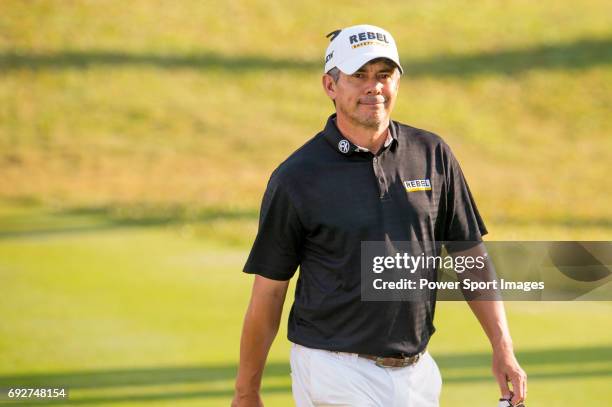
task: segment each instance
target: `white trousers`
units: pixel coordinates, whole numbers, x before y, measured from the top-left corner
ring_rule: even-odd
[[[358,357],[357,354],[334,352],[309,348],[293,343],[290,358],[293,396],[297,407],[322,407],[326,406],[363,407],[438,407],[442,381],[439,369],[430,354],[426,352],[415,365],[401,368],[383,368],[376,365],[374,361]]]

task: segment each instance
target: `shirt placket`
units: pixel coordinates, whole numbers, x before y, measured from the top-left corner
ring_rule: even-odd
[[[377,184],[379,192],[379,200],[385,200],[389,198],[387,180],[381,162],[380,156],[374,156],[372,159],[372,166]]]

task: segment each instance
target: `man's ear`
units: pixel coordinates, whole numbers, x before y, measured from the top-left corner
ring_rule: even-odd
[[[336,96],[336,83],[330,75],[326,74],[324,74],[322,78],[322,85],[326,94],[330,97],[330,99],[334,100]]]

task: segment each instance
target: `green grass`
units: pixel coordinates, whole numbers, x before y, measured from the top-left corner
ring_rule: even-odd
[[[524,238],[609,239],[611,183],[606,182],[612,148],[609,112],[612,90],[612,36],[609,1],[582,2],[579,12],[571,2],[512,2],[503,6],[465,1],[444,4],[390,2],[379,5],[373,18],[370,3],[353,2],[319,7],[311,2],[272,5],[261,1],[216,3],[186,2],[172,6],[145,1],[130,2],[128,9],[120,2],[4,2],[0,25],[0,199],[32,199],[47,205],[68,208],[134,206],[182,206],[204,210],[228,206],[257,211],[261,194],[272,168],[319,130],[332,107],[319,86],[324,34],[339,26],[367,20],[386,27],[396,36],[406,70],[394,118],[442,134],[458,155],[494,239]]]
[[[459,157],[493,240],[560,239],[611,240],[612,222],[610,170],[612,143],[609,113],[612,102],[612,5],[605,0],[571,1],[456,2],[373,2],[359,1],[270,3],[266,1],[186,2],[139,1],[69,2],[3,0],[0,15],[0,385],[50,383],[71,385],[73,401],[113,405],[228,405],[237,359],[239,332],[252,278],[239,273],[256,229],[259,204],[268,176],[278,163],[318,131],[333,108],[319,87],[326,32],[363,21],[383,26],[395,35],[406,72],[393,118],[441,134]],[[612,345],[610,303],[508,303],[508,310],[519,356],[530,377],[529,404],[603,406],[611,399]],[[442,405],[486,406],[494,404],[497,386],[489,376],[488,344],[464,303],[441,303],[437,315],[438,330],[431,346],[446,379]],[[291,405],[287,361],[288,344],[282,331],[273,348],[265,380],[267,406]]]
[[[244,245],[221,241],[210,236],[184,233],[184,225],[172,224],[148,226],[115,223],[101,230],[104,219],[98,215],[81,215],[80,220],[53,223],[55,215],[37,213],[34,209],[27,219],[47,220],[47,229],[37,232],[14,220],[12,233],[0,237],[0,280],[4,289],[0,301],[0,387],[11,385],[65,385],[70,387],[72,403],[98,403],[106,405],[227,405],[232,393],[242,316],[248,300],[252,278],[239,272],[247,255]],[[612,335],[609,329],[612,304],[605,302],[576,302],[572,303],[507,303],[509,317],[519,358],[530,376],[530,403],[534,405],[558,405],[571,401],[578,405],[605,406],[612,393],[607,383],[612,373]],[[439,303],[436,318],[437,331],[429,348],[440,364],[445,382],[442,405],[487,406],[497,398],[496,385],[489,373],[490,355],[486,339],[464,302]],[[286,328],[284,323],[271,352],[264,387],[267,405],[286,406],[291,404]],[[0,220],[5,220],[9,211],[6,207]]]

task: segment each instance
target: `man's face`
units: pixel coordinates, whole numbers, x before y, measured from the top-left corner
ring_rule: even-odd
[[[323,84],[326,92],[335,102],[337,115],[357,126],[374,129],[385,123],[389,118],[395,102],[399,87],[399,72],[394,63],[385,59],[377,59],[366,64],[351,75],[347,75],[341,72],[338,81],[334,82],[330,75],[324,75]]]

